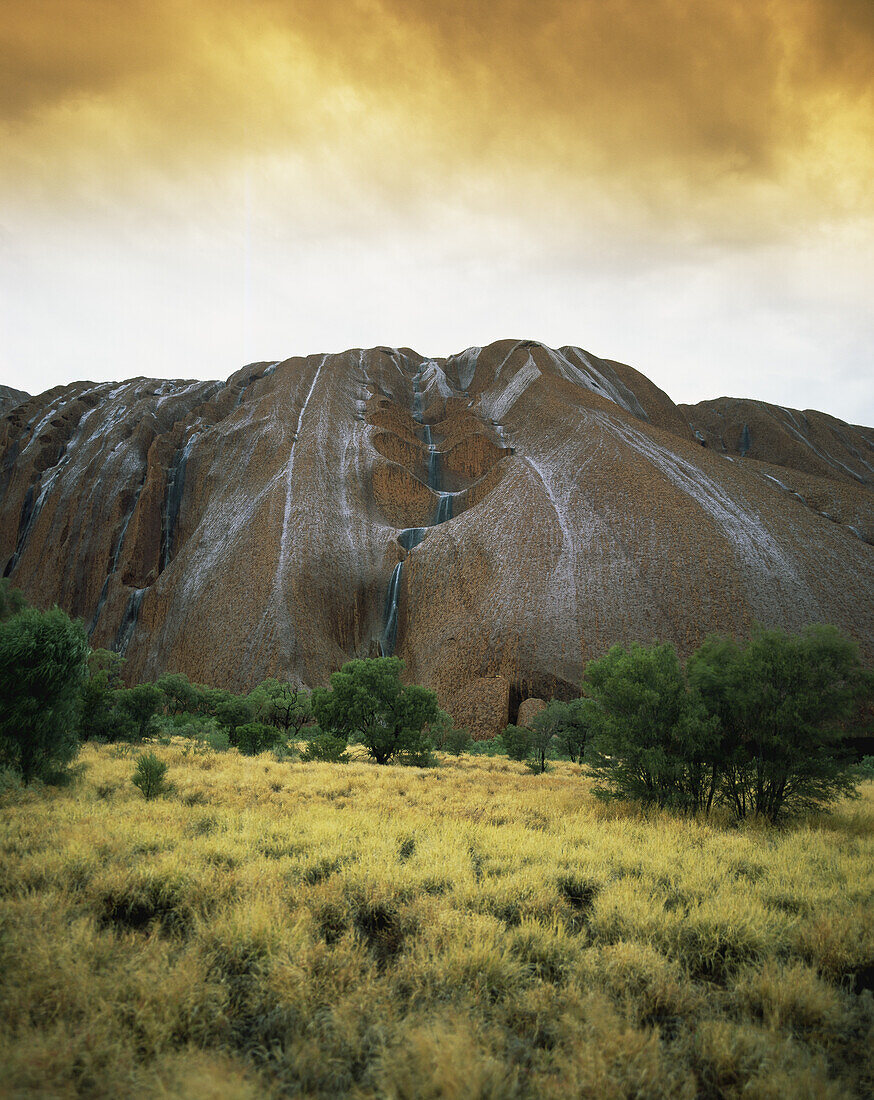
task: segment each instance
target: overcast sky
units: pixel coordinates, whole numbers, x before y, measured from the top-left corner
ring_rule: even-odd
[[[868,0],[505,0],[188,0],[3,0],[0,26],[0,382],[33,392],[81,378],[225,377],[244,363],[356,346],[405,345],[435,356],[510,336],[573,344],[638,367],[679,402],[733,394],[823,410],[858,423],[874,424],[874,7]]]

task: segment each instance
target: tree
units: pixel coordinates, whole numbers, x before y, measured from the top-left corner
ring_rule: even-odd
[[[627,649],[615,645],[602,659],[591,661],[586,668],[584,690],[595,705],[588,705],[594,729],[587,759],[602,785],[595,790],[602,797],[623,797],[691,811],[706,808],[713,781],[715,717],[708,715],[699,698],[688,691],[677,653],[671,645],[642,646],[634,643]]]
[[[470,742],[470,736],[467,728],[459,728],[454,725],[454,720],[446,710],[438,709],[437,718],[428,724],[426,730],[427,735],[435,749],[459,756],[464,752]]]
[[[284,731],[287,737],[298,739],[302,728],[311,720],[312,714],[309,692],[288,682],[270,678],[261,683],[249,696],[259,716]]]
[[[0,624],[0,697],[5,702],[0,717],[0,761],[19,769],[26,784],[36,777],[47,778],[74,758],[78,750],[77,715],[80,686],[85,675],[88,646],[83,626],[57,608],[45,612],[27,608]]]
[[[4,577],[0,581],[0,622],[5,621],[25,609],[28,605],[27,600],[19,589],[13,587],[9,579]]]
[[[536,715],[531,724],[533,730],[540,730],[554,737],[561,752],[568,756],[573,762],[582,763],[588,736],[596,721],[595,706],[591,699],[580,698],[565,702],[555,699],[551,700],[543,711]]]
[[[162,692],[154,683],[143,683],[128,689],[121,689],[115,693],[116,706],[121,715],[125,718],[132,729],[134,738],[141,740],[148,736],[154,725],[153,719],[162,706],[165,698]]]
[[[186,712],[193,712],[198,704],[198,692],[185,675],[178,673],[165,673],[158,678],[156,684],[165,697],[168,712],[172,715],[177,715]]]
[[[814,625],[797,635],[758,628],[743,649],[727,638],[710,637],[688,662],[689,682],[717,724],[719,735],[718,754],[722,797],[740,818],[755,813],[773,821],[785,812],[820,808],[841,795],[852,793],[856,784],[852,760],[844,748],[841,722],[852,714],[860,699],[871,697],[872,679],[861,664],[856,645],[832,626]]]
[[[532,747],[532,737],[530,729],[527,727],[510,724],[503,730],[502,737],[508,756],[511,760],[524,761],[528,756]]]
[[[254,715],[254,708],[251,702],[245,697],[231,695],[227,700],[221,703],[216,707],[215,718],[219,726],[227,731],[232,745],[237,745],[237,730],[244,725],[253,721]]]
[[[413,762],[427,762],[430,758],[431,744],[423,728],[438,718],[437,698],[433,692],[419,685],[402,685],[400,677],[405,662],[393,656],[368,660],[352,660],[330,676],[330,689],[316,689],[312,696],[313,713],[321,729],[347,739],[358,738],[378,765],[405,758]]]
[[[167,765],[152,753],[140,755],[137,759],[136,769],[131,781],[134,785],[138,787],[146,800],[151,800],[157,797],[167,789],[165,778],[167,770]]]
[[[246,755],[257,755],[270,749],[277,741],[277,731],[275,727],[269,724],[258,722],[249,722],[235,727],[232,741],[240,751]]]
[[[125,659],[111,650],[97,649],[90,652],[87,659],[87,673],[80,687],[79,702],[79,724],[80,736],[84,739],[95,738],[108,741],[116,740],[119,735],[118,725],[119,717],[115,707],[115,692],[121,685],[120,671]]]
[[[306,762],[312,762],[349,763],[349,754],[345,751],[348,743],[345,738],[321,731],[318,727],[314,727],[314,735],[308,740],[307,745],[301,755],[301,761]]]

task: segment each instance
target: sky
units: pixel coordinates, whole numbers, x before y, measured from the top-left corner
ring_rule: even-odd
[[[35,392],[66,382],[133,377],[224,378],[246,363],[361,346],[409,346],[434,357],[508,337],[574,345],[635,366],[680,402],[728,395],[753,397],[874,426],[874,2],[868,0],[265,0],[2,0],[0,30],[0,383]]]

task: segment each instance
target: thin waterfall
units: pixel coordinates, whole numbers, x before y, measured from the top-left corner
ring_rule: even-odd
[[[116,652],[123,656],[126,652],[132,638],[135,629],[145,593],[147,589],[143,588],[134,590],[129,599],[116,638],[114,648]]]
[[[198,438],[198,433],[194,433],[186,443],[170,471],[168,476],[164,515],[163,534],[161,552],[161,570],[165,569],[173,556],[175,533],[183,495],[187,462],[194,444]]]
[[[110,579],[115,574],[127,531],[144,485],[144,480],[137,490],[132,504],[123,523],[115,548],[109,569],[102,588],[95,613],[88,630],[89,636],[93,634],[106,601]]]
[[[449,493],[441,493],[439,499],[435,523],[437,525],[451,519],[453,514],[453,496]]]
[[[384,627],[380,642],[381,656],[392,656],[395,648],[397,633],[398,615],[403,569],[403,563],[399,562],[395,567],[392,574],[386,600],[384,615]]]
[[[405,550],[410,551],[421,543],[427,534],[428,527],[403,529],[398,537],[398,541]]]

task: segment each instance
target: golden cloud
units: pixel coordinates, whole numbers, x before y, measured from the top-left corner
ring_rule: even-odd
[[[399,201],[421,189],[485,176],[515,195],[536,178],[567,195],[586,194],[591,183],[661,213],[670,208],[711,221],[738,201],[777,222],[783,217],[844,217],[872,213],[871,171],[874,163],[874,7],[869,0],[774,0],[764,6],[733,0],[494,0],[251,0],[243,6],[216,0],[5,0],[0,18],[0,137],[4,142],[7,186],[62,189],[74,176],[105,188],[123,176],[208,170],[243,156],[287,156],[344,167],[356,181],[388,188]]]

